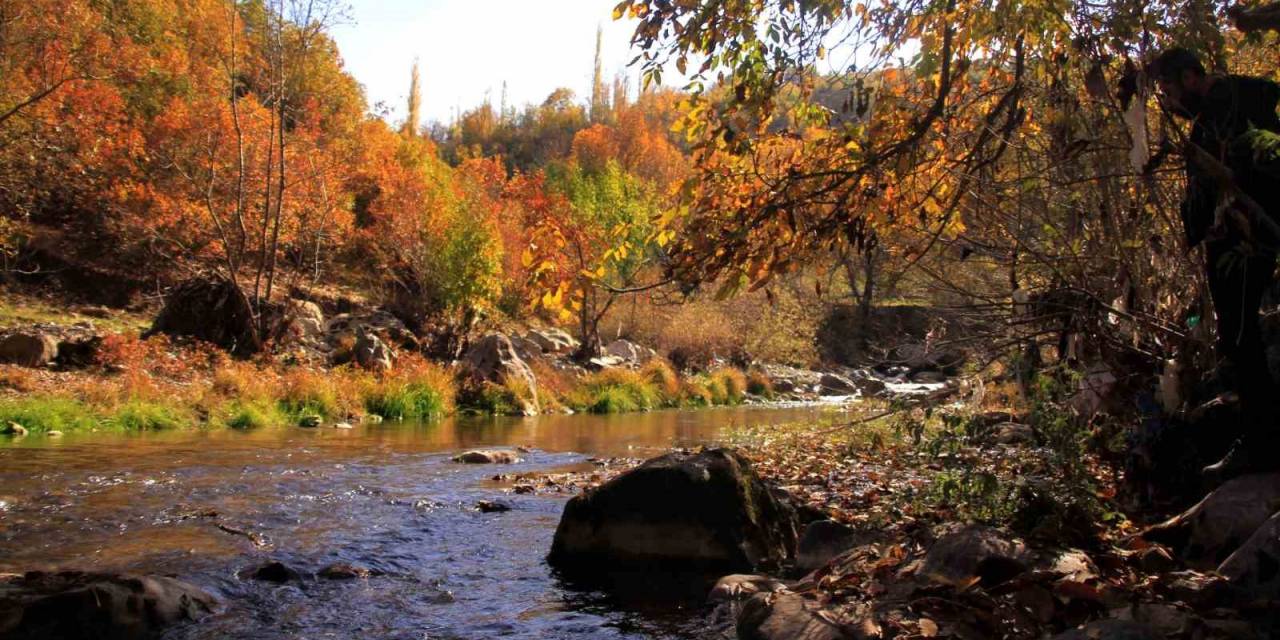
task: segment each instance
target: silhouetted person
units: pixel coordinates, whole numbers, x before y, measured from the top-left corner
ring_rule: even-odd
[[[1219,369],[1225,382],[1239,393],[1246,432],[1222,461],[1205,469],[1207,477],[1219,479],[1279,465],[1277,409],[1280,400],[1266,362],[1259,321],[1262,297],[1275,281],[1277,239],[1257,218],[1258,211],[1241,203],[1241,193],[1258,204],[1267,218],[1280,219],[1280,183],[1259,167],[1259,160],[1252,147],[1259,131],[1280,132],[1276,109],[1280,94],[1280,85],[1259,77],[1209,75],[1195,54],[1177,47],[1163,52],[1149,67],[1161,90],[1164,106],[1178,116],[1194,121],[1186,154],[1187,189],[1181,212],[1189,246],[1205,244],[1207,280],[1217,319],[1217,348],[1224,365]],[[1222,167],[1230,170],[1231,178],[1224,181]]]

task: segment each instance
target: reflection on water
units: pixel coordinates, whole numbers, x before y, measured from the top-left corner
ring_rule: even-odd
[[[588,456],[646,457],[672,447],[714,444],[729,427],[816,419],[818,409],[741,408],[602,416],[545,416],[534,418],[458,418],[433,423],[367,425],[348,430],[294,428],[240,432],[226,430],[158,433],[69,435],[61,439],[28,438],[0,444],[0,572],[66,568],[175,574],[219,593],[230,604],[225,614],[173,634],[183,638],[386,637],[390,638],[585,637],[711,637],[696,598],[659,604],[571,585],[558,580],[543,560],[565,497],[502,494],[491,466],[454,464],[448,459],[460,449],[496,445],[528,446],[534,450],[525,461],[501,471],[524,471],[576,463]],[[241,581],[236,572],[270,557],[308,573],[337,561],[364,566],[381,575],[354,582],[304,581],[281,586]],[[483,515],[472,508],[476,501],[499,496],[513,511]]]

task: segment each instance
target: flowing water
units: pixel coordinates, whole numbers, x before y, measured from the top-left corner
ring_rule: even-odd
[[[732,427],[816,419],[818,408],[737,408],[602,416],[548,416],[526,419],[460,418],[425,424],[362,425],[350,430],[288,428],[243,432],[226,430],[128,434],[89,434],[53,439],[31,437],[0,444],[0,572],[65,569],[171,574],[211,590],[227,604],[218,616],[171,632],[174,638],[619,638],[706,638],[720,635],[709,623],[699,584],[692,591],[633,584],[653,577],[619,577],[628,588],[600,590],[563,581],[543,560],[567,495],[515,495],[494,474],[590,467],[590,457],[649,457],[671,448],[718,443]],[[345,581],[303,579],[281,585],[239,578],[239,572],[272,559],[307,575],[337,561],[372,569],[369,578]],[[449,459],[460,450],[485,446],[524,446],[531,450],[517,465],[462,465]],[[481,513],[474,508],[479,500],[502,501],[513,508],[506,513]]]

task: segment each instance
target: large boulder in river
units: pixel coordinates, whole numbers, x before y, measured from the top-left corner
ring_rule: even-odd
[[[243,292],[233,283],[224,279],[193,279],[178,285],[165,297],[165,304],[146,335],[161,334],[190,337],[214,344],[237,354],[246,355],[259,351],[262,347],[261,337],[256,328],[253,310]]]
[[[0,637],[18,640],[85,638],[108,640],[125,640],[156,637],[167,628],[179,623],[197,620],[213,613],[218,606],[216,598],[198,587],[170,577],[112,575],[75,572],[49,573],[35,572],[0,580]]]
[[[42,367],[51,363],[58,357],[58,341],[51,335],[38,331],[18,332],[0,338],[0,363],[13,364],[28,367]]]
[[[683,567],[747,572],[758,567],[776,567],[793,558],[799,521],[794,508],[759,478],[743,456],[726,448],[695,453],[679,452],[658,457],[568,501],[556,532],[548,561],[567,568],[607,570],[616,564],[675,564]]]

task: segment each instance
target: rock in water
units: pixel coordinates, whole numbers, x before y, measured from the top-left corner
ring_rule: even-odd
[[[471,450],[458,455],[452,459],[456,462],[471,464],[513,464],[522,461],[517,451],[509,450]]]
[[[0,581],[0,637],[16,639],[88,638],[110,640],[120,640],[155,637],[168,627],[182,622],[198,620],[214,612],[219,605],[215,597],[195,586],[170,577],[113,575],[67,572],[52,574],[33,572],[23,576]]]
[[[794,507],[779,497],[753,472],[748,461],[734,450],[718,449],[696,453],[677,452],[655,458],[569,501],[557,529],[548,561],[563,567],[604,570],[615,564],[674,563],[698,568],[749,571],[759,567],[777,567],[793,557],[797,538],[798,520]]]
[[[43,367],[54,361],[58,355],[58,343],[56,339],[49,335],[42,332],[22,332],[11,334],[0,339],[0,363],[14,364],[26,367]]]

